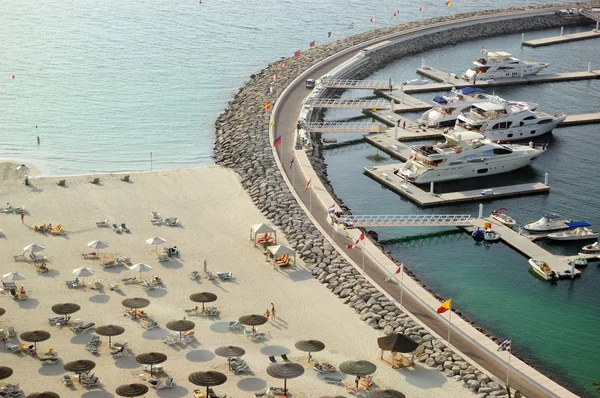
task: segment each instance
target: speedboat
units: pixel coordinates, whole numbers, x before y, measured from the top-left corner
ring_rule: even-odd
[[[588,253],[600,253],[600,245],[598,241],[592,244],[584,246],[582,249],[583,252]]]
[[[404,85],[421,85],[428,84],[429,82],[429,80],[425,79],[411,79],[413,80],[408,80],[403,82]]]
[[[586,258],[582,256],[581,256],[571,260],[572,265],[576,268],[582,268],[587,266],[588,264],[588,262]]]
[[[552,270],[549,265],[542,261],[531,258],[528,261],[533,271],[539,276],[546,280],[554,280],[559,278],[555,271]]]
[[[592,225],[583,221],[576,222],[565,223],[569,228],[569,230],[558,232],[548,234],[547,238],[554,240],[560,240],[565,241],[578,240],[597,239],[599,235],[597,232],[594,232],[588,228],[586,228]]]
[[[484,234],[484,240],[488,242],[498,242],[500,239],[500,235],[491,229],[487,229]]]
[[[476,240],[480,240],[484,239],[485,235],[485,232],[478,227],[477,230],[473,231],[471,234],[472,237]]]
[[[485,93],[485,90],[475,87],[465,87],[461,89],[452,88],[451,92],[455,95],[451,96],[442,96],[438,95],[433,98],[434,107],[424,113],[418,120],[419,123],[428,127],[436,128],[443,127],[451,127],[455,125],[458,115],[469,107],[474,103],[489,102],[500,104],[504,104],[509,102],[503,98]],[[531,110],[535,110],[539,105],[532,103],[526,103]]]
[[[413,183],[420,184],[463,179],[498,174],[512,171],[529,165],[544,152],[545,148],[521,145],[505,145],[494,143],[486,139],[480,134],[469,132],[459,134],[451,133],[442,134],[446,142],[433,145],[412,146],[412,155],[399,171],[399,175]]]
[[[456,119],[455,131],[476,131],[493,141],[500,142],[529,139],[551,132],[556,126],[566,119],[566,115],[562,114],[550,115],[544,112],[532,110],[529,104],[522,102],[507,102],[503,103],[489,102],[482,102],[473,104],[458,115]]]
[[[494,210],[491,215],[490,217],[506,226],[513,227],[516,223],[516,221],[510,216],[506,213],[509,210],[505,208],[501,208]]]
[[[559,215],[555,214],[545,214],[540,220],[524,225],[523,229],[531,233],[544,233],[548,232],[564,230],[570,228],[565,224],[573,220],[568,220],[562,219]]]
[[[462,76],[463,80],[473,82],[480,81],[484,81],[496,79],[515,78],[534,75],[546,68],[550,64],[541,62],[524,61],[514,57],[510,54],[506,52],[489,52],[482,47],[482,57],[477,57],[473,63],[474,66],[468,69]]]

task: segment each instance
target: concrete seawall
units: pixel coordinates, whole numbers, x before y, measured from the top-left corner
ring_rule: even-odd
[[[399,309],[391,297],[372,284],[372,280],[361,273],[339,253],[316,225],[313,217],[306,214],[306,208],[298,203],[297,198],[288,188],[289,181],[280,175],[281,165],[277,163],[270,148],[272,139],[269,135],[270,113],[263,111],[263,104],[268,101],[275,102],[275,97],[264,94],[266,88],[272,85],[272,76],[276,71],[279,75],[279,90],[299,76],[304,77],[304,71],[333,54],[345,51],[356,43],[372,40],[383,35],[430,24],[449,22],[474,15],[496,15],[492,11],[410,23],[396,27],[367,32],[309,50],[300,57],[287,59],[287,68],[281,68],[282,62],[277,62],[255,75],[238,93],[225,111],[216,121],[215,161],[238,172],[243,184],[259,209],[275,224],[281,228],[316,277],[361,314],[361,319],[386,333],[405,333],[425,346],[425,353],[419,360],[439,369],[447,375],[463,381],[466,387],[484,396],[493,392],[496,397],[503,388],[485,373],[448,349],[440,340],[438,335],[414,320],[412,316]],[[564,21],[558,15],[550,14],[537,17],[487,24],[477,24],[467,27],[440,30],[429,38],[417,37],[406,42],[391,43],[369,54],[369,63],[360,66],[343,77],[363,77],[404,55],[420,52],[432,48],[456,43],[478,37],[488,37],[518,31],[541,29],[562,25],[584,23],[585,19]],[[313,166],[318,174],[324,175],[325,165],[318,156],[313,158]],[[542,388],[539,394],[532,393],[528,396],[559,396]]]

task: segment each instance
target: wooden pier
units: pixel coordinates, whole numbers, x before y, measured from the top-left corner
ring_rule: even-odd
[[[483,189],[463,191],[458,191],[439,194],[433,194],[420,188],[419,186],[406,181],[403,177],[394,174],[394,171],[400,168],[403,164],[393,164],[374,167],[368,167],[363,170],[364,174],[403,197],[408,199],[422,207],[429,207],[440,206],[454,203],[469,202],[487,200],[492,200],[500,198],[533,194],[544,194],[549,192],[550,187],[542,183],[530,183],[513,185],[501,187],[494,187],[491,194],[482,195]]]
[[[600,31],[592,30],[593,31],[568,34],[559,36],[555,36],[546,38],[523,41],[522,45],[530,47],[538,47],[570,42],[574,41],[590,39],[595,38],[600,38]]]
[[[560,278],[571,278],[571,266],[569,263],[571,257],[559,256],[555,256],[534,243],[526,237],[496,221],[490,218],[484,218],[480,219],[474,219],[472,223],[474,226],[483,229],[484,222],[489,222],[493,225],[492,229],[500,235],[502,241],[527,257],[532,258],[546,262],[550,267],[554,271],[558,274]],[[581,272],[575,268],[574,276],[581,276]],[[530,265],[525,262],[526,266]]]

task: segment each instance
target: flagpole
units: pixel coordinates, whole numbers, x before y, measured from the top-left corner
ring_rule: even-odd
[[[403,264],[401,264],[401,273],[400,282],[401,286],[400,297],[400,307],[402,310],[403,296],[403,273],[404,275],[403,268]]]
[[[362,252],[363,250],[362,263],[362,269],[364,273],[365,263],[365,250],[366,252],[365,243],[365,239],[363,239],[363,245]]]
[[[507,350],[508,352],[508,357],[507,372],[507,376],[506,380],[507,389],[509,389],[509,382],[510,368],[510,364],[512,345],[512,339],[511,341],[511,346],[509,350]]]
[[[309,186],[309,213],[313,214],[312,213],[312,186]],[[310,180],[309,181],[310,183]]]
[[[451,323],[451,316],[452,312],[451,307],[451,302],[450,300],[449,309],[448,327],[448,336],[447,341],[449,347],[450,345],[450,341]]]

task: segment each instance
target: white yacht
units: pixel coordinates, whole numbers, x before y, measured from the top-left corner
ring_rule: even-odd
[[[549,213],[551,214],[545,214],[542,218],[537,221],[524,225],[523,228],[525,230],[532,233],[543,233],[568,229],[567,223],[572,222],[572,220],[568,220],[562,219],[560,215]]]
[[[433,128],[448,127],[454,126],[459,115],[475,103],[489,102],[501,105],[510,102],[498,96],[485,93],[485,90],[474,87],[466,87],[461,89],[452,88],[451,92],[455,95],[451,96],[437,96],[433,98],[434,103],[434,107],[424,113],[418,121],[422,125]],[[524,103],[532,110],[537,109],[538,105],[533,103]]]
[[[552,270],[548,264],[543,261],[537,260],[532,258],[528,261],[532,269],[537,275],[546,280],[554,280],[559,278],[555,271]]]
[[[462,76],[464,80],[474,82],[483,80],[484,81],[496,79],[515,78],[531,75],[535,75],[550,65],[542,62],[524,61],[514,57],[510,54],[505,52],[489,52],[483,48],[481,51],[483,55],[473,62],[474,66],[468,69]]]
[[[592,225],[584,221],[579,221],[575,222],[566,223],[570,230],[561,231],[548,234],[548,239],[555,240],[569,241],[576,240],[582,240],[597,239],[599,235],[597,232],[594,232],[588,228],[586,228]]]
[[[473,104],[458,115],[455,127],[456,132],[465,130],[476,131],[493,141],[500,142],[529,139],[551,132],[557,125],[566,119],[565,114],[555,115],[550,115],[543,112],[534,112],[526,102],[507,102],[502,104],[491,102],[483,102]]]
[[[417,184],[455,180],[491,175],[508,172],[527,166],[546,150],[543,148],[520,145],[501,145],[485,139],[481,134],[471,132],[459,133],[451,133],[443,134],[446,142],[418,147],[412,147],[412,155],[397,173],[409,181]]]

